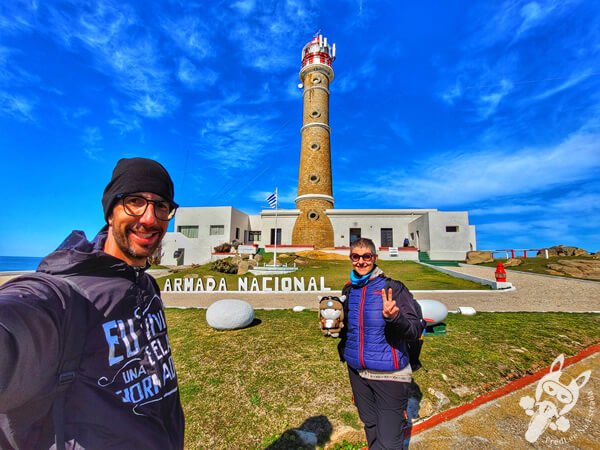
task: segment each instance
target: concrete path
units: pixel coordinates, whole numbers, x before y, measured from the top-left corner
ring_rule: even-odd
[[[563,423],[569,427],[565,430],[553,429],[554,421],[544,430],[542,416],[530,416],[521,405],[523,397],[535,398],[540,377],[549,373],[549,368],[542,370],[526,385],[519,380],[503,388],[502,396],[464,412],[470,405],[456,408],[457,417],[446,421],[439,417],[434,416],[414,427],[409,446],[410,450],[471,449],[575,449],[600,449],[600,345],[596,345],[591,355],[562,369],[560,376],[560,382],[567,387],[562,387],[564,401],[571,401],[577,396],[572,394],[578,390],[578,396],[571,410],[564,414]],[[591,371],[589,379],[579,390],[570,385],[572,381],[589,370]],[[557,401],[554,397],[544,394],[546,399],[557,405],[559,411],[566,405]],[[546,389],[551,392],[557,392],[555,383],[555,389]],[[447,411],[437,416],[449,415]],[[585,375],[577,381],[582,383]],[[441,424],[430,425],[441,420]]]
[[[453,310],[460,306],[472,306],[478,311],[527,311],[600,312],[600,282],[578,280],[509,271],[508,280],[517,288],[512,291],[494,291],[426,292],[414,291],[416,299],[433,299],[443,301],[449,309]],[[253,305],[255,309],[288,309],[298,305],[316,309],[318,304],[318,296],[324,294],[312,293],[297,294],[285,293],[272,294],[266,293],[218,293],[163,293],[163,299],[166,305],[172,307],[207,307],[215,301],[225,298],[243,299]],[[467,266],[446,268],[461,273],[465,273],[490,280],[494,280],[494,268]]]

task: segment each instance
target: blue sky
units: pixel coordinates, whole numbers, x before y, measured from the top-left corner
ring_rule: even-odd
[[[470,211],[470,222],[477,226],[479,249],[534,248],[558,244],[575,245],[591,251],[600,250],[600,2],[596,1],[312,1],[308,0],[184,1],[6,1],[0,3],[0,176],[5,206],[0,228],[0,255],[42,256],[55,248],[71,229],[82,229],[91,237],[103,226],[100,197],[116,161],[122,157],[143,156],[157,159],[169,169],[176,184],[176,200],[183,206],[230,205],[252,214],[266,207],[265,197],[277,185],[282,208],[293,208],[296,194],[303,98],[297,86],[301,49],[318,30],[336,45],[335,78],[331,86],[330,115],[334,193],[337,208],[432,208]]]

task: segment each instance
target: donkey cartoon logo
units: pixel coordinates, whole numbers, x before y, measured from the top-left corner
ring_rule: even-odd
[[[578,402],[580,389],[589,381],[591,370],[584,371],[577,378],[573,379],[567,384],[561,383],[560,379],[564,362],[564,355],[562,354],[555,359],[550,368],[550,372],[542,377],[536,386],[535,399],[529,396],[521,397],[519,405],[525,410],[527,415],[532,416],[525,437],[528,442],[534,443],[549,426],[551,430],[567,431],[570,427],[570,422],[565,416]]]

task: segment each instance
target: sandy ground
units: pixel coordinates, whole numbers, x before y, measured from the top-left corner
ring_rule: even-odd
[[[578,390],[579,394],[573,408],[564,414],[564,418],[568,420],[569,428],[563,431],[547,428],[531,443],[526,440],[527,427],[532,427],[531,418],[520,404],[522,397],[535,397],[537,381],[523,388],[478,407],[454,419],[440,424],[411,438],[410,443],[410,450],[475,449],[570,449],[598,449],[600,444],[600,406],[597,401],[600,390],[600,379],[598,371],[600,367],[600,353],[596,353],[562,370],[560,379],[565,385],[585,372],[590,371],[590,377],[580,390],[569,386],[571,391]],[[545,399],[549,399],[561,409],[562,404],[546,395]]]
[[[479,311],[531,311],[600,312],[600,282],[579,280],[509,271],[508,280],[516,289],[512,291],[438,292],[413,292],[416,299],[433,299],[442,301],[451,311],[460,306],[470,306]],[[165,305],[169,307],[207,307],[215,301],[226,298],[240,299],[249,302],[256,309],[288,309],[298,305],[314,309],[318,308],[318,293],[293,294],[289,293],[218,293],[162,293]],[[494,268],[466,266],[447,268],[453,271],[465,273],[487,279],[494,280]],[[16,273],[0,273],[0,285],[17,275]],[[161,275],[155,272],[155,276]]]

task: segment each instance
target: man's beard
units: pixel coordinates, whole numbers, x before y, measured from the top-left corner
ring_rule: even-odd
[[[113,237],[117,245],[125,255],[135,259],[142,258],[148,258],[153,254],[160,244],[162,240],[162,236],[158,239],[156,244],[152,246],[148,246],[138,245],[144,250],[138,251],[134,250],[134,245],[129,242],[128,233],[127,234],[128,229],[126,228],[124,233],[113,227],[112,230]],[[158,231],[162,234],[162,230],[150,229],[144,229],[145,231],[150,232]]]

